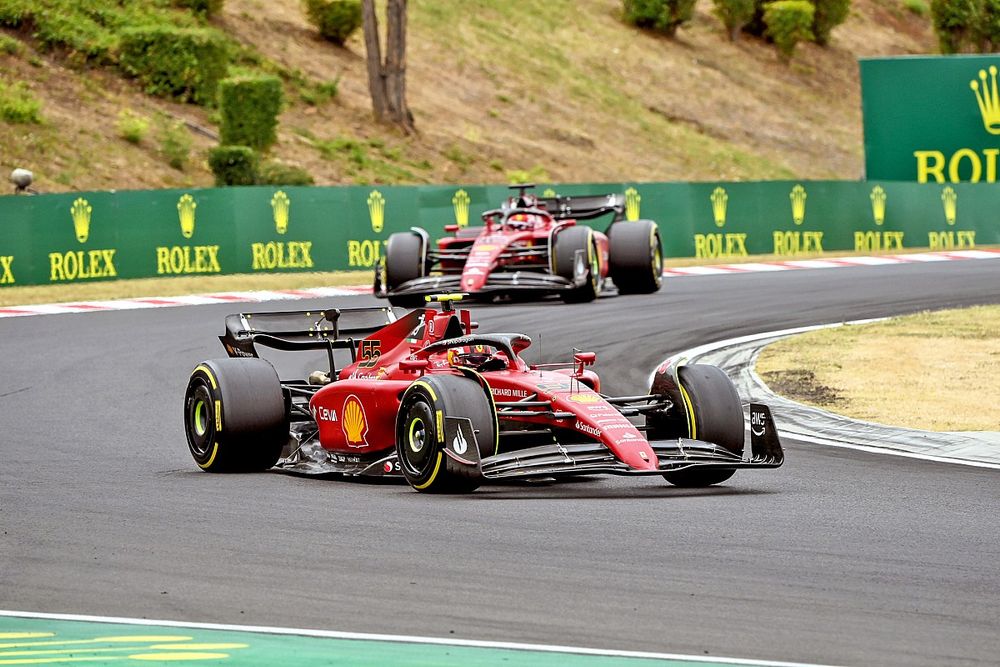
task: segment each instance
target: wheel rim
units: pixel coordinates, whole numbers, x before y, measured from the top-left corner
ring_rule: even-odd
[[[213,414],[213,403],[210,392],[203,381],[198,381],[193,390],[189,393],[185,415],[189,444],[193,454],[200,459],[207,456],[212,446],[214,437]]]
[[[425,443],[426,435],[426,430],[422,418],[416,417],[411,421],[408,436],[408,444],[410,449],[415,453],[419,453],[422,449]]]
[[[662,252],[660,246],[658,237],[656,237],[656,243],[654,248],[652,266],[655,281],[658,285],[661,282],[663,269],[662,268]]]
[[[436,435],[433,428],[433,412],[431,407],[423,396],[418,396],[408,407],[402,435],[405,446],[402,449],[401,462],[411,477],[421,479],[429,473],[434,464],[434,448],[431,443]]]

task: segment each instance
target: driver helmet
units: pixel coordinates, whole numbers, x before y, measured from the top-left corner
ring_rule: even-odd
[[[491,347],[486,345],[472,345],[452,349],[448,351],[448,360],[451,365],[456,366],[463,366],[476,368],[495,357]]]

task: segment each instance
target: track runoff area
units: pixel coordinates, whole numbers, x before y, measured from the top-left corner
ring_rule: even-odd
[[[245,292],[230,292],[170,297],[150,297],[104,301],[91,301],[0,307],[0,318],[56,314],[65,314],[214,304],[274,301],[371,294],[371,286],[350,286]],[[945,251],[892,255],[843,257],[839,258],[759,262],[671,268],[664,271],[665,279],[692,276],[737,274],[813,269],[830,269],[865,266],[955,261],[974,259],[1000,259],[1000,249],[975,249],[971,250]]]
[[[388,665],[396,667],[473,667],[479,665],[506,665],[514,667],[690,667],[694,666],[825,667],[809,663],[778,662],[707,656],[690,656],[662,653],[604,650],[588,648],[406,636],[351,633],[302,629],[228,625],[8,611],[0,611],[0,665],[51,665],[73,663],[93,665],[135,665],[168,664],[235,665],[255,667],[333,665],[341,667],[369,667]]]

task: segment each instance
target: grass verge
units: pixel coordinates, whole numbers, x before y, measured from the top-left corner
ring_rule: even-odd
[[[984,306],[964,309],[920,313],[876,323],[820,330],[782,340],[765,348],[758,359],[757,373],[774,391],[791,399],[853,418],[890,425],[933,431],[1000,431],[1000,403],[994,400],[1000,389],[1000,306]]]

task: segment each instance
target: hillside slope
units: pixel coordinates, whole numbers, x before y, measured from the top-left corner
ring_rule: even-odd
[[[849,20],[834,31],[830,48],[802,45],[789,65],[780,61],[772,47],[749,37],[731,44],[707,0],[700,0],[694,20],[673,41],[622,24],[619,0],[411,0],[408,63],[409,99],[420,133],[409,137],[372,123],[361,33],[340,48],[321,41],[306,20],[298,0],[226,0],[224,11],[211,22],[285,71],[289,103],[283,114],[274,158],[307,168],[319,184],[386,182],[505,182],[522,172],[539,181],[745,180],[779,178],[859,178],[862,172],[862,137],[857,57],[934,51],[930,22],[902,8],[902,0],[855,0]],[[57,54],[39,51],[27,32],[5,32],[24,43],[18,54],[0,54],[0,81],[26,80],[42,103],[42,125],[0,125],[0,170],[21,166],[34,170],[40,191],[209,186],[213,181],[204,154],[215,142],[211,110],[148,97],[112,69],[71,66]],[[159,149],[155,128],[136,146],[121,138],[115,124],[122,108],[151,119],[162,112],[189,123],[194,150],[184,171],[170,167]],[[333,99],[305,99],[318,84],[338,80],[338,94]]]

